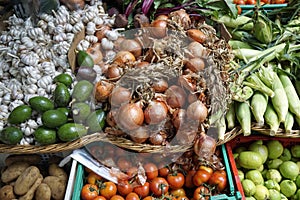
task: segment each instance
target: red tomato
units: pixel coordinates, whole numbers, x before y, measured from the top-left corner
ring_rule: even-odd
[[[160,168],[159,166],[158,172],[159,176],[164,177],[165,177],[169,174],[170,170],[168,166],[161,166]]]
[[[245,5],[247,3],[243,0],[237,0],[236,3],[238,5]]]
[[[125,200],[140,200],[139,196],[137,196],[139,195],[134,192],[132,192],[127,195],[126,196]]]
[[[150,191],[149,184],[150,186],[149,182],[147,182],[143,185],[140,185],[133,188],[133,192],[134,192],[141,198],[143,198],[149,195]]]
[[[93,184],[85,184],[81,190],[81,196],[82,200],[92,200],[98,196],[98,186]]]
[[[106,198],[102,196],[98,196],[93,199],[94,200],[106,200]]]
[[[285,0],[272,0],[272,3],[275,4],[281,4],[285,3]]]
[[[167,182],[169,183],[169,187],[172,189],[177,189],[181,188],[184,184],[185,182],[185,178],[183,174],[179,172],[173,172],[175,173],[170,173],[167,177]]]
[[[162,196],[162,195],[167,193],[169,189],[169,187],[168,183],[166,179],[162,177],[157,177],[153,179],[150,183],[150,189],[152,193],[156,196]]]
[[[133,189],[133,188],[131,184],[126,180],[122,181],[119,181],[121,182],[117,184],[117,191],[118,191],[120,195],[125,196],[134,190]]]
[[[203,165],[202,165],[197,169],[202,169],[206,171],[211,175],[212,175],[214,171],[212,167]]]
[[[172,189],[170,192],[171,196],[173,196],[177,198],[180,197],[185,197],[186,195],[186,193],[184,189],[182,188],[178,188],[180,189]]]
[[[242,7],[241,9],[240,5],[237,5],[237,9],[238,13],[239,16],[242,12]]]
[[[150,162],[151,163],[146,163],[144,166],[145,172],[148,179],[149,180],[151,180],[158,176],[158,169],[156,165],[155,164]]]
[[[199,186],[208,181],[211,175],[210,173],[203,169],[199,169],[199,171],[198,169],[193,177],[193,183],[195,186]]]
[[[98,184],[96,183],[102,180],[102,177],[94,172],[92,171],[88,174],[87,179],[87,183],[92,184]]]
[[[185,180],[185,187],[190,188],[196,187],[195,186],[193,182],[193,176],[195,175],[196,171],[197,170],[189,170],[187,173]]]
[[[197,187],[194,191],[193,195],[193,199],[196,200],[208,200],[210,198],[211,194],[210,190],[205,186],[202,185],[202,186]]]
[[[106,198],[109,199],[113,196],[116,195],[117,191],[117,187],[116,184],[110,181],[107,181],[102,184],[101,185],[100,190],[100,194]]]
[[[251,5],[255,5],[256,4],[256,0],[246,0],[246,4]]]
[[[124,198],[122,196],[118,195],[114,195],[109,199],[112,200],[124,200]]]
[[[217,186],[217,190],[220,192],[222,192],[227,186],[227,176],[225,171],[223,170],[218,170],[214,172],[210,178],[208,182],[211,185]]]

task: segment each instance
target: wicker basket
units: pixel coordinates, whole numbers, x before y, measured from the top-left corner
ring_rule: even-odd
[[[122,148],[127,149],[133,151],[147,153],[162,153],[166,151],[172,153],[181,152],[185,152],[192,148],[193,144],[185,145],[180,145],[166,146],[160,145],[142,144],[136,143],[128,139],[121,137],[111,135],[102,133],[94,133],[85,136],[73,141],[64,143],[59,143],[48,145],[12,145],[0,144],[0,153],[26,154],[47,153],[53,153],[69,151],[83,147],[90,143],[99,141],[106,142],[113,144]],[[221,145],[229,141],[241,133],[240,127],[236,127],[230,131],[225,134],[224,140],[218,140],[216,145]]]
[[[274,134],[269,134],[271,133],[269,127],[266,126],[260,127],[255,124],[252,124],[252,130],[258,133],[269,136],[275,137],[279,137],[296,138],[300,138],[300,130],[298,129],[292,130],[289,132],[284,132],[286,131],[282,128],[279,128],[277,132],[273,135]]]

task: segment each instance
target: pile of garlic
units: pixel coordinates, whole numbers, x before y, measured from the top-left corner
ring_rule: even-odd
[[[10,112],[16,107],[22,104],[27,104],[30,98],[37,95],[51,98],[54,90],[56,86],[53,82],[53,78],[60,73],[69,73],[75,80],[75,77],[71,70],[68,60],[67,54],[75,35],[85,28],[87,34],[85,39],[78,44],[78,49],[85,49],[96,39],[92,37],[93,33],[93,27],[97,25],[106,24],[112,25],[114,22],[114,18],[110,17],[106,14],[101,1],[95,1],[92,6],[87,4],[83,10],[69,11],[66,7],[62,5],[52,14],[41,14],[36,25],[32,23],[30,18],[25,19],[16,17],[15,15],[10,16],[7,22],[7,30],[3,31],[0,36],[0,132],[7,124],[7,119]],[[21,144],[34,144],[34,138],[32,134],[37,127],[42,124],[39,116],[34,120],[30,120],[19,125],[24,134]]]

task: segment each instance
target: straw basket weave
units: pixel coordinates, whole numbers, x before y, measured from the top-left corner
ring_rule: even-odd
[[[191,149],[193,145],[193,143],[186,145],[177,145],[169,146],[145,144],[141,144],[137,143],[125,138],[111,135],[104,133],[94,133],[82,137],[79,139],[69,142],[52,144],[48,145],[12,145],[0,144],[0,153],[26,154],[45,153],[55,153],[59,152],[70,151],[83,147],[88,144],[94,142],[98,141],[107,142],[128,150],[139,152],[148,153],[161,153],[167,151],[173,153],[185,152]],[[226,133],[223,140],[218,140],[217,145],[223,144],[229,141],[241,133],[241,129],[237,127]]]
[[[279,128],[275,134],[271,134],[270,128],[266,126],[261,127],[257,126],[255,125],[257,124],[252,124],[252,130],[258,133],[269,136],[275,137],[279,137],[294,138],[300,138],[300,132],[299,128],[294,130],[289,131],[291,132],[286,132],[283,128]]]

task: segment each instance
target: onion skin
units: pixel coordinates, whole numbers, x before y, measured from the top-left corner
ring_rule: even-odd
[[[203,70],[205,67],[205,63],[203,59],[204,58],[194,57],[196,58],[192,58],[188,60],[187,59],[186,65],[185,63],[186,68],[190,69],[192,72],[196,72],[196,73],[200,71],[204,71]]]
[[[176,85],[172,85],[167,89],[165,93],[166,95],[166,100],[168,104],[171,108],[179,108],[183,107],[186,101],[186,94],[183,88],[180,87]]]
[[[146,67],[150,65],[150,63],[146,61],[142,61],[137,63],[136,63],[135,67],[138,68],[142,68]]]
[[[112,90],[113,90],[114,86],[113,84],[107,81],[102,80],[98,82],[97,82],[96,86],[95,95],[96,100],[102,102],[102,101],[106,101],[111,94]]]
[[[98,42],[98,43],[93,44],[93,45],[86,50],[86,51],[92,58],[95,64],[97,64],[102,61],[103,57],[101,50],[101,43]]]
[[[123,72],[122,68],[121,68],[116,65],[113,64],[109,66],[107,70],[105,75],[106,75],[107,78],[112,79],[117,79],[121,77],[123,73]]]
[[[208,110],[206,106],[199,100],[197,100],[188,106],[187,111],[187,117],[194,120],[199,120],[200,124],[202,122],[204,122],[208,115]]]
[[[132,39],[125,39],[121,42],[120,46],[120,50],[123,51],[128,51],[132,53],[135,57],[135,58],[139,58],[137,57],[141,56],[142,52],[142,48],[140,44],[136,41]]]
[[[129,102],[131,99],[131,93],[129,89],[119,86],[113,89],[110,96],[110,104],[114,106],[120,106],[125,103],[129,103]]]
[[[117,111],[115,108],[114,110],[110,110],[107,115],[106,117],[106,121],[107,123],[110,127],[116,127],[117,123],[116,123],[114,115],[115,117],[117,112]]]
[[[194,144],[193,148],[195,153],[199,158],[208,159],[210,160],[214,153],[215,153],[216,149],[216,143],[215,139],[207,135],[203,132],[201,132],[199,138],[197,138]]]
[[[131,64],[136,61],[136,58],[135,57],[131,52],[127,51],[119,51],[116,55],[114,59],[113,63],[121,67],[123,67],[128,64]]]
[[[96,27],[97,28],[97,32],[96,30],[95,35],[98,39],[98,42],[102,42],[100,41],[105,37],[106,37],[105,35],[106,31],[110,30],[112,29],[108,26],[104,25],[101,25]]]
[[[151,24],[150,32],[152,37],[157,38],[162,38],[166,36],[167,30],[167,21],[165,20],[154,20]]]
[[[128,103],[130,104],[126,104],[122,105],[117,113],[118,116],[117,125],[126,130],[132,131],[133,130],[138,128],[143,124],[144,120],[144,116],[142,108],[137,104],[139,103]]]
[[[186,117],[186,110],[184,109],[178,109],[173,113],[172,122],[173,126],[178,130],[180,127],[181,126],[184,124]]]
[[[187,34],[189,37],[195,41],[196,41],[200,43],[204,43],[206,41],[206,37],[204,33],[201,31],[197,29],[189,29],[188,31],[187,29]]]
[[[199,42],[193,41],[195,42],[191,42],[188,46],[188,50],[190,51],[191,55],[188,55],[189,58],[200,57],[200,58],[205,56],[205,47],[201,44]]]
[[[168,113],[168,109],[164,102],[160,101],[151,101],[147,107],[145,108],[144,113],[145,122],[148,124],[157,124],[161,122],[166,119]]]
[[[145,142],[149,137],[149,133],[147,129],[148,128],[146,128],[142,126],[130,132],[129,135],[132,141],[137,142],[135,143],[140,143],[140,144]]]
[[[155,82],[154,82],[152,86],[155,92],[157,92],[162,93],[166,91],[168,87],[168,82],[162,79],[159,80]]]

